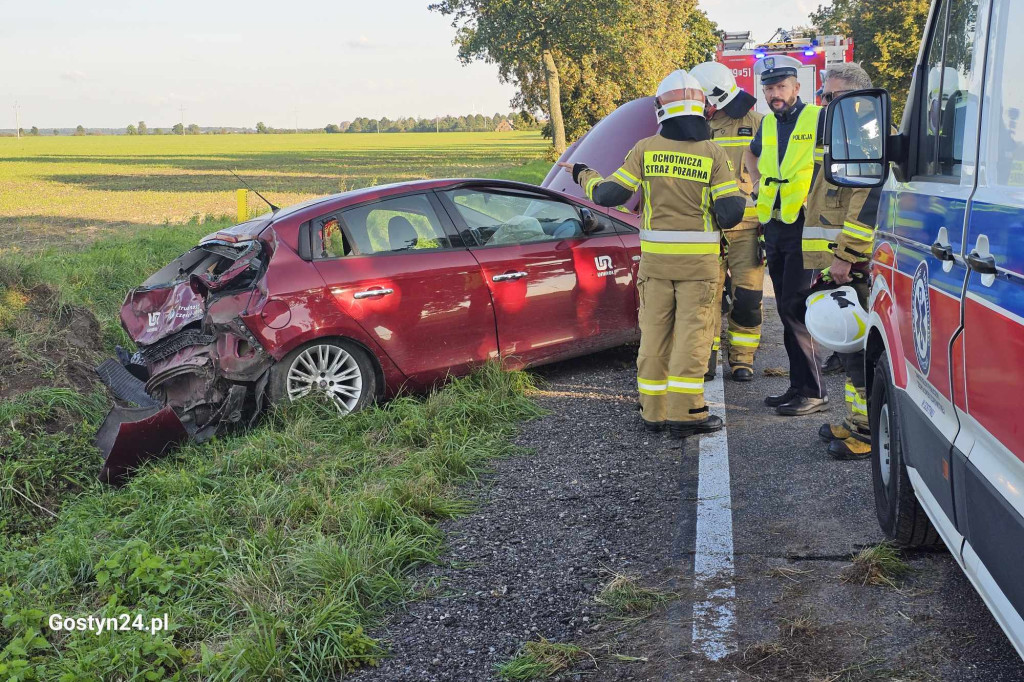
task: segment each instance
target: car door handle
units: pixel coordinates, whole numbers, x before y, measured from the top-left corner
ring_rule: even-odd
[[[527,277],[528,273],[521,271],[509,272],[492,276],[492,282],[498,282],[516,280]]]
[[[390,288],[378,288],[376,289],[371,289],[355,293],[353,297],[356,299],[362,299],[380,296],[385,296],[394,293],[394,290]]]
[[[997,274],[997,269],[994,258],[992,255],[982,256],[976,251],[972,251],[966,258],[969,268],[983,275],[993,275]]]
[[[954,261],[954,257],[951,246],[947,244],[942,244],[939,242],[935,242],[931,247],[931,251],[934,257],[935,257],[941,261]]]

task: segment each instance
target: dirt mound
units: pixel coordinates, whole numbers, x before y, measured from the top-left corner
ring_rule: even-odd
[[[100,324],[94,315],[86,309],[62,303],[56,291],[44,285],[25,288],[0,284],[0,401],[9,400],[37,388],[69,388],[84,393],[91,392],[99,380],[93,369],[103,356],[103,342]]]

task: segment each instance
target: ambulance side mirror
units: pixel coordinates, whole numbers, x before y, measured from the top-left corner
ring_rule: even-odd
[[[845,93],[831,102],[826,111],[824,138],[825,155],[823,164],[826,180],[835,186],[869,188],[883,185],[888,177],[892,143],[891,134],[891,103],[889,93],[883,89],[869,89]]]

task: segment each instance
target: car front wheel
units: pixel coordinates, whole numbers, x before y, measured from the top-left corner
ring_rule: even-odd
[[[941,540],[915,495],[903,457],[904,447],[895,392],[891,383],[888,359],[884,355],[877,361],[871,395],[869,414],[872,445],[872,474],[877,516],[882,529],[888,538],[905,547],[927,547],[941,545]]]
[[[271,400],[276,404],[292,402],[316,393],[329,397],[342,415],[360,410],[373,400],[376,395],[376,377],[372,360],[364,350],[354,343],[343,339],[322,339],[305,344],[295,349],[272,368],[269,386]]]

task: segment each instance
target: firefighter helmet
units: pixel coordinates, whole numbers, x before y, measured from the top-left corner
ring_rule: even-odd
[[[684,70],[680,69],[671,73],[660,82],[656,95],[657,115],[659,123],[673,117],[690,115],[703,117],[705,100],[704,93],[699,82]]]
[[[840,353],[851,353],[863,350],[867,331],[867,313],[861,305],[854,289],[848,285],[834,289],[815,292],[808,297],[805,321],[806,328],[813,338],[824,347]]]
[[[700,84],[710,106],[720,109],[730,103],[741,92],[736,83],[735,77],[731,69],[725,65],[714,61],[710,61],[697,65],[689,72]]]

